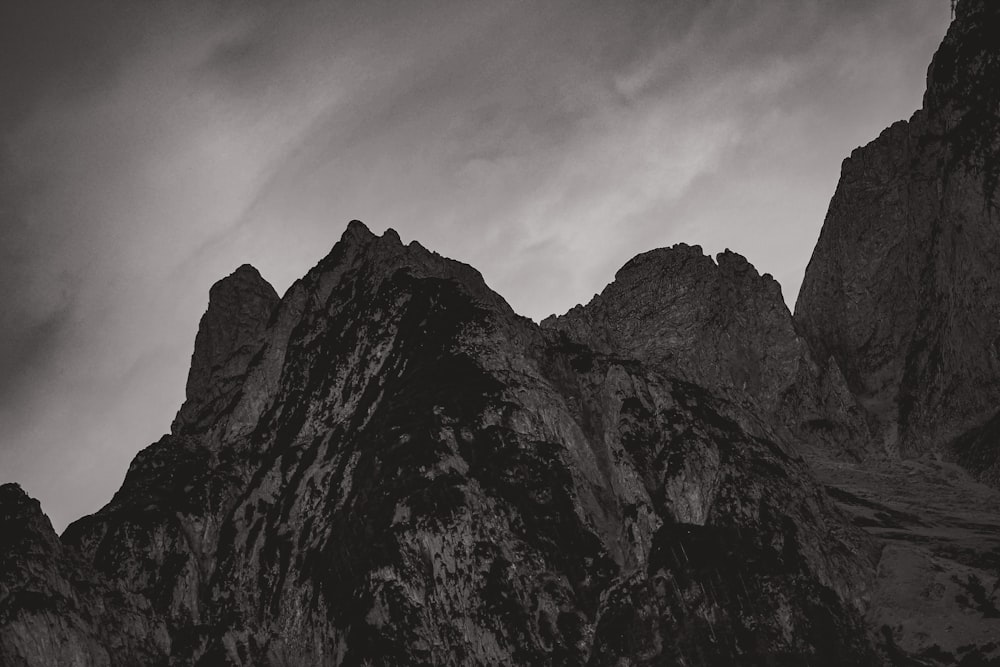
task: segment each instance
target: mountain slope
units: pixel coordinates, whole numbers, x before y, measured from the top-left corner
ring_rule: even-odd
[[[767,425],[747,409],[626,356],[598,351],[514,314],[473,269],[400,240],[392,231],[379,238],[354,221],[331,253],[275,303],[255,272],[243,268],[214,288],[195,348],[187,398],[172,433],[137,456],[118,495],[101,512],[70,525],[62,539],[109,581],[150,601],[169,632],[173,664],[614,664],[626,657],[638,664],[689,663],[873,664],[878,660],[862,620],[877,553],[865,535],[847,525],[798,458],[773,442]]]
[[[639,254],[618,271],[613,282],[585,306],[577,306],[562,316],[544,319],[541,326],[565,332],[571,338],[600,350],[634,358],[666,374],[686,379],[744,406],[772,430],[775,437],[797,452],[812,449],[831,455],[863,456],[869,435],[863,414],[835,365],[825,368],[815,365],[805,341],[799,337],[777,282],[768,274],[761,276],[745,258],[728,250],[714,259],[703,254],[700,247],[680,244]]]
[[[834,361],[869,414],[881,448],[890,453],[908,455],[945,449],[963,434],[990,421],[1000,405],[1000,207],[997,184],[1000,167],[1000,21],[1000,5],[986,0],[961,0],[955,18],[928,71],[928,85],[922,108],[907,121],[896,123],[868,145],[855,151],[843,164],[842,175],[798,297],[794,319],[817,359]],[[965,442],[962,458],[975,472],[995,477],[996,439]]]
[[[0,554],[0,664],[11,667],[81,665],[112,666],[165,664],[170,639],[161,620],[149,602],[141,596],[119,590],[61,544],[36,500],[29,498],[17,484],[0,485],[0,534],[3,544]]]
[[[931,460],[848,463],[872,453],[915,454],[944,450],[985,479],[997,480],[999,310],[997,217],[1000,6],[985,0],[960,0],[958,15],[930,68],[924,108],[848,159],[792,319],[776,283],[733,252],[706,258],[696,246],[659,249],[632,259],[596,299],[540,326],[515,314],[472,268],[353,221],[329,254],[280,298],[254,268],[245,265],[213,287],[196,339],[186,396],[169,433],[137,455],[113,501],[56,537],[38,505],[13,484],[0,487],[0,663],[15,665],[283,665],[704,664],[839,665],[984,663],[995,658],[998,495],[967,482],[955,466]],[[818,484],[802,453],[829,487]]]

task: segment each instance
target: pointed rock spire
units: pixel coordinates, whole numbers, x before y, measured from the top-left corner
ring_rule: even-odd
[[[243,376],[254,354],[260,347],[259,333],[265,328],[274,309],[280,300],[274,289],[252,265],[244,264],[230,275],[214,284],[210,291],[208,308],[200,322],[186,388],[186,400],[178,414],[173,427],[174,432],[195,428],[207,409],[209,413],[221,407],[220,401],[231,394],[237,380]]]

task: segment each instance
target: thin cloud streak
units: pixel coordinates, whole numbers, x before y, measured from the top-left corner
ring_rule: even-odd
[[[844,156],[919,105],[925,67],[948,22],[948,6],[942,0],[715,2],[545,3],[502,2],[182,3],[143,6],[103,1],[78,11],[72,3],[31,3],[0,22],[10,58],[0,58],[0,123],[0,279],[9,286],[0,318],[0,398],[0,481],[18,481],[41,500],[58,528],[109,500],[134,453],[166,431],[181,399],[196,328],[212,283],[246,261],[255,264],[280,292],[324,255],[352,217],[379,231],[391,226],[407,238],[476,266],[517,311],[537,319],[590,299],[631,255],[684,240],[716,253],[729,246],[778,278],[792,302]]]

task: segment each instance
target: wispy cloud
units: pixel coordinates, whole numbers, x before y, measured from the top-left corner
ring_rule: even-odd
[[[947,3],[934,0],[847,1],[549,2],[126,3],[101,0],[84,3],[4,3],[0,24],[0,279],[6,288],[0,316],[0,431],[0,475],[39,495],[58,526],[108,500],[135,452],[166,430],[181,397],[195,331],[211,283],[248,260],[282,290],[324,254],[350,218],[361,219],[473,264],[521,313],[538,318],[588,299],[634,253],[683,240],[717,251],[728,245],[778,277],[792,299],[846,153],[919,104],[925,66],[948,21]]]

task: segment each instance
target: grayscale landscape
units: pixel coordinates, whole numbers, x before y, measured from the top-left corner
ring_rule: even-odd
[[[307,222],[313,201],[299,180],[329,176],[320,137],[340,136],[341,102],[273,170],[231,227],[208,233],[183,260],[168,229],[148,236],[176,266],[163,272],[179,290],[235,250],[262,257],[300,242],[323,257],[300,277],[274,282],[243,260],[214,276],[187,338],[181,405],[164,400],[174,388],[132,392],[130,382],[167,382],[167,344],[151,343],[126,372],[84,354],[131,356],[150,321],[119,327],[117,313],[187,313],[186,299],[151,290],[143,311],[109,299],[130,290],[99,272],[132,265],[124,245],[107,244],[91,255],[61,314],[43,315],[53,293],[27,275],[51,260],[20,251],[38,240],[40,192],[59,200],[58,170],[32,172],[12,159],[24,135],[46,123],[44,94],[7,113],[0,196],[11,260],[4,270],[30,286],[10,297],[10,318],[0,394],[9,443],[0,456],[0,666],[267,665],[1000,666],[1000,2],[959,0],[926,71],[919,108],[845,154],[808,249],[767,273],[739,252],[695,238],[635,247],[641,240],[669,238],[647,220],[656,210],[711,209],[712,196],[683,200],[701,187],[720,186],[719,203],[735,196],[721,175],[765,143],[750,93],[741,98],[755,131],[731,135],[733,164],[690,175],[676,198],[644,200],[642,215],[613,214],[644,188],[601,182],[604,159],[644,171],[602,142],[627,135],[646,166],[656,150],[629,133],[649,99],[636,92],[691,50],[690,37],[717,34],[721,44],[780,22],[775,6],[826,36],[824,25],[885,33],[885,52],[898,52],[891,6],[731,3],[576,10],[523,6],[523,14],[428,4],[425,16],[464,16],[469,32],[434,31],[413,8],[259,10],[221,8],[209,18],[188,8],[175,35],[197,42],[198,26],[255,25],[252,39],[212,52],[212,73],[239,71],[247,105],[264,87],[255,77],[327,51],[310,41],[351,26],[400,38],[433,65],[406,105],[366,108],[350,127],[366,133],[363,117],[406,146],[424,146],[427,166],[397,181],[362,152],[356,181],[388,227],[337,221],[337,240],[321,248],[290,222],[274,237],[254,227],[261,211],[294,210]],[[418,127],[396,136],[388,117],[435,108],[487,68],[496,89],[528,80],[534,63],[541,80],[593,81],[575,68],[583,62],[610,67],[619,98],[581,105],[578,119],[549,124],[511,112],[509,127],[532,127],[534,142],[506,132],[492,156],[464,163],[463,178],[518,163],[539,185],[480,202],[511,219],[437,226],[421,217],[438,204],[426,171],[441,165]],[[798,215],[786,173],[753,160],[777,217]],[[763,234],[748,206],[749,223],[728,229],[765,257],[789,255],[781,233]],[[563,312],[538,314],[586,273],[600,273],[599,292]],[[731,84],[742,52],[747,72],[759,74],[756,36],[709,68]],[[823,84],[793,75],[800,107],[778,94],[761,109],[808,108]],[[569,210],[582,227],[533,226],[528,210]],[[588,221],[582,201],[616,231],[579,245]],[[583,154],[599,158],[562,172],[596,176],[548,181],[540,175]],[[861,81],[868,71],[852,46],[842,52],[844,80]],[[139,53],[173,64],[174,47],[145,35]],[[478,120],[486,129],[525,99],[512,93]],[[711,81],[700,59],[664,90]],[[600,134],[597,108],[619,110],[622,134]],[[498,50],[485,26],[524,38],[516,50]],[[156,427],[155,413],[170,429],[151,444],[122,442]],[[648,56],[661,20],[685,26]],[[828,43],[819,38],[797,48],[799,62],[812,62]],[[129,79],[125,66],[99,100],[108,107]],[[562,24],[568,41],[553,43],[530,27]],[[487,269],[445,256],[463,244]],[[562,158],[527,164],[542,143]],[[174,186],[184,178],[156,171],[141,178]],[[147,27],[152,9],[114,18]],[[130,462],[120,476],[100,467],[127,455]],[[88,329],[80,303],[94,306],[100,324]],[[930,1],[908,5],[912,16],[931,17]],[[366,43],[345,63],[378,58]],[[77,423],[77,405],[107,405]],[[531,267],[547,251],[558,271]],[[95,163],[93,182],[118,183]],[[479,52],[475,68],[449,58]],[[80,498],[107,495],[92,512]],[[782,283],[799,265],[802,285]],[[382,68],[360,77],[375,86]],[[210,106],[228,98],[213,87]],[[80,73],[62,60],[53,71]],[[726,231],[708,224],[704,239]],[[396,205],[401,223],[384,220]]]

